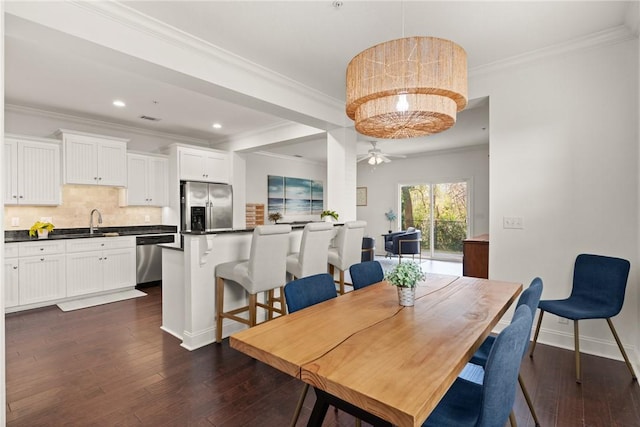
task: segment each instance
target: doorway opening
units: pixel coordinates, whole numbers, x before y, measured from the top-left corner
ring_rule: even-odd
[[[462,261],[463,240],[468,237],[469,232],[468,185],[467,181],[457,181],[459,182],[428,183],[413,185],[404,185],[400,187],[401,217],[401,226],[403,230],[413,227],[422,231],[421,256],[432,259],[456,260]]]

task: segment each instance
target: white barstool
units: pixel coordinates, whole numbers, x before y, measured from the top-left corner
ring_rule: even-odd
[[[271,319],[274,313],[285,314],[285,307],[283,287],[286,282],[286,260],[289,244],[290,225],[266,225],[256,227],[253,233],[249,260],[223,263],[217,265],[215,269],[216,283],[216,342],[220,343],[222,339],[222,331],[223,319],[226,318],[255,327],[257,306],[267,310],[267,318]],[[249,305],[224,312],[224,292],[225,280],[239,284],[249,293]],[[257,301],[257,293],[268,291],[269,294],[264,304]],[[273,289],[280,288],[278,299],[274,299]],[[237,315],[249,311],[248,319]],[[279,302],[279,308],[274,305]]]
[[[338,232],[334,240],[334,246],[329,248],[328,253],[329,274],[333,275],[336,267],[339,271],[339,293],[344,294],[345,290],[344,273],[350,266],[361,262],[361,249],[365,228],[367,224],[365,221],[348,221],[341,227],[339,227]]]
[[[326,222],[313,222],[305,225],[302,236],[299,252],[287,255],[286,268],[287,273],[297,279],[313,275],[327,272],[328,249],[333,233],[333,224]]]

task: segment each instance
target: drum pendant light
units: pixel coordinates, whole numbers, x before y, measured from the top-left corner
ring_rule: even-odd
[[[448,129],[455,124],[457,112],[463,110],[467,104],[467,61],[464,49],[452,41],[433,37],[408,37],[382,43],[367,49],[355,56],[348,65],[346,73],[346,113],[355,123],[355,128],[359,133],[376,138],[399,139],[434,134]]]

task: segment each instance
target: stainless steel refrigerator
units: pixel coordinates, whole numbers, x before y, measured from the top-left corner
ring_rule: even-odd
[[[232,229],[233,220],[232,185],[187,181],[183,181],[180,188],[181,200],[181,219],[183,231],[211,231]]]

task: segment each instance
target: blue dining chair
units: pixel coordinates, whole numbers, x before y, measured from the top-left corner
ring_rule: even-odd
[[[308,307],[337,297],[333,276],[326,273],[321,273],[291,281],[285,285],[284,290],[286,304],[290,314]],[[295,409],[291,424],[292,427],[296,425],[309,387],[309,383],[304,383],[304,387]]]
[[[292,313],[335,297],[337,296],[336,290],[332,276],[327,273],[321,273],[291,281],[285,285],[284,290],[286,303],[289,313]]]
[[[532,314],[536,312],[541,296],[543,288],[543,282],[539,277],[535,277],[532,281],[529,287],[523,291],[516,305],[516,309],[522,305],[528,306]],[[496,336],[488,336],[485,340],[474,354],[469,363],[485,367],[488,359],[489,354],[496,340]],[[524,396],[533,418],[536,427],[540,427],[540,423],[527,390],[520,374],[518,374],[518,380]],[[515,426],[513,413],[509,416],[512,422],[512,426]],[[524,358],[528,344],[528,339],[522,354]]]
[[[457,378],[423,425],[423,427],[500,427],[504,425],[509,417],[515,398],[515,389],[521,360],[528,342],[533,320],[531,312],[528,306],[524,304],[516,309],[512,322],[497,337],[489,353],[485,367],[483,384],[478,384],[461,378]]]
[[[377,261],[366,261],[350,266],[349,271],[354,291],[359,289],[381,281],[384,279],[384,273],[381,264]]]
[[[581,384],[581,376],[578,321],[585,319],[606,319],[633,379],[638,380],[611,320],[622,308],[630,265],[629,261],[624,259],[590,254],[579,254],[575,260],[572,291],[568,299],[556,300],[543,300],[539,302],[540,313],[529,357],[533,356],[544,312],[548,312],[574,321],[574,332],[576,375],[576,382]]]

